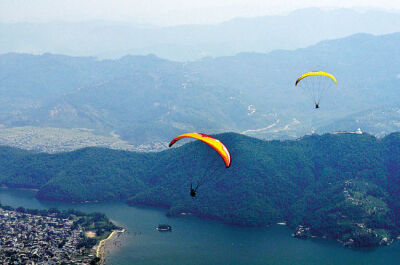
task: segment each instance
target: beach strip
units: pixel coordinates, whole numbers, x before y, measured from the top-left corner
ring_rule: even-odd
[[[100,260],[99,264],[104,264],[105,257],[104,252],[105,254],[105,245],[107,241],[112,239],[112,238],[118,234],[126,232],[125,231],[125,229],[121,229],[123,230],[116,230],[112,231],[112,232],[107,238],[100,241],[98,246],[96,250],[96,257],[100,258]]]

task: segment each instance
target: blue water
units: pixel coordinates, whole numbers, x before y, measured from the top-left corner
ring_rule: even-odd
[[[111,251],[107,256],[107,264],[123,265],[148,264],[172,265],[239,264],[254,264],[258,265],[275,264],[289,265],[298,264],[400,264],[400,243],[397,241],[390,246],[386,247],[352,250],[343,247],[335,241],[321,239],[305,240],[295,239],[289,235],[293,232],[285,226],[274,226],[266,228],[243,228],[226,225],[212,221],[200,220],[190,216],[186,216],[171,218],[165,217],[165,209],[159,209],[139,207],[130,207],[123,203],[100,203],[78,204],[43,202],[34,199],[35,192],[30,190],[0,189],[0,200],[2,204],[16,207],[21,206],[27,208],[45,208],[56,207],[62,209],[74,208],[86,212],[100,211],[104,213],[118,224],[126,228],[130,232],[125,235],[120,248]],[[166,223],[173,227],[173,231],[161,233],[155,230],[156,225]]]

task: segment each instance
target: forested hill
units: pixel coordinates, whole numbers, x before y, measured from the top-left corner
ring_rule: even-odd
[[[87,148],[72,152],[55,154],[31,153],[7,147],[0,148],[0,161],[1,183],[8,186],[38,188],[38,199],[67,201],[126,200],[132,204],[162,205],[168,207],[171,215],[187,212],[233,224],[261,226],[284,220],[297,229],[300,237],[315,235],[337,238],[347,244],[356,246],[388,244],[400,227],[400,133],[394,133],[382,139],[366,134],[340,133],[307,136],[295,141],[265,141],[233,133],[216,135],[230,150],[232,157],[232,166],[227,170],[214,150],[201,142],[192,142],[185,145],[158,153],[138,153],[97,148]],[[196,183],[206,181],[199,189],[197,199],[192,199],[189,194],[190,182]]]

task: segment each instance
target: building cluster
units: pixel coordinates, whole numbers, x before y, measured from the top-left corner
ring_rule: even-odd
[[[66,219],[59,219],[51,215],[47,216],[33,215],[30,214],[7,210],[0,208],[0,264],[89,264],[94,257],[85,253],[85,248],[77,249],[77,245],[82,241],[82,229],[78,228],[72,230],[73,221]]]
[[[102,147],[119,150],[123,150],[139,152],[155,152],[162,151],[168,148],[168,143],[157,141],[134,145],[121,139],[119,135],[111,132],[111,136],[102,136],[94,134],[90,129],[69,129],[32,127],[28,126],[22,127],[4,128],[0,126],[0,145],[3,145],[15,147],[23,149],[49,153],[67,152],[86,147]]]

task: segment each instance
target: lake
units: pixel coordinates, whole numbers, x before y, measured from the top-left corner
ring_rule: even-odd
[[[239,264],[253,264],[257,265],[276,264],[341,264],[400,264],[400,242],[396,241],[390,246],[377,248],[359,249],[355,250],[345,248],[335,241],[322,239],[302,240],[291,237],[292,231],[286,227],[277,225],[264,228],[243,228],[226,225],[218,222],[198,219],[191,216],[172,217],[166,217],[164,209],[159,209],[143,207],[131,207],[121,202],[76,204],[38,201],[35,197],[35,191],[28,190],[0,188],[0,200],[3,205],[39,209],[55,207],[62,209],[74,208],[86,212],[98,211],[104,213],[117,224],[126,228],[130,232],[125,235],[120,248],[111,251],[107,256],[107,264],[122,265],[144,265],[153,264],[172,265]],[[173,232],[159,232],[154,228],[161,223],[169,224],[173,227]]]

